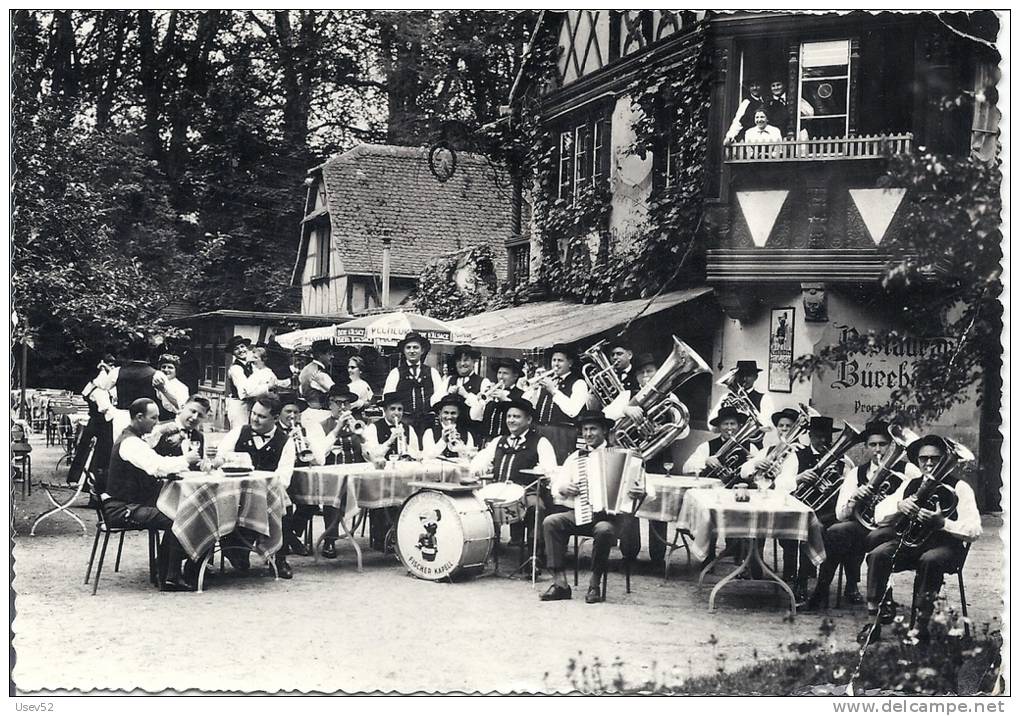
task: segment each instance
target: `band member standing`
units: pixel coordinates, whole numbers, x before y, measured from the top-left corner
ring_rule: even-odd
[[[523,394],[517,383],[523,373],[522,365],[516,360],[509,358],[500,358],[495,360],[497,382],[481,395],[479,401],[471,409],[472,420],[480,421],[481,443],[486,444],[500,436],[509,432],[506,422],[506,412],[511,400],[521,398]]]
[[[116,358],[111,354],[106,354],[98,364],[99,374],[84,387],[81,393],[88,402],[89,420],[81,435],[68,471],[67,483],[73,485],[78,483],[88,457],[88,445],[94,437],[96,441],[89,469],[94,476],[107,470],[113,442],[112,414],[112,403],[110,393],[99,385],[104,384],[114,386],[118,370]],[[115,374],[112,381],[109,373]]]
[[[720,435],[699,445],[684,464],[683,473],[689,475],[699,475],[727,469],[729,474],[729,480],[733,482],[733,486],[740,482],[748,482],[747,478],[741,475],[740,468],[749,459],[755,457],[759,451],[753,443],[745,442],[740,445],[734,457],[724,466],[717,456],[718,452],[749,418],[733,406],[723,406],[709,424],[719,430]]]
[[[468,428],[466,417],[468,410],[466,403],[458,394],[447,394],[435,407],[439,414],[439,424],[425,431],[421,453],[423,458],[434,458],[441,457],[451,459],[463,457],[471,457],[475,451],[475,442]]]
[[[507,434],[489,442],[471,461],[471,473],[482,474],[492,471],[493,480],[509,481],[526,487],[537,479],[520,471],[539,469],[547,476],[552,475],[558,464],[553,446],[550,441],[533,429],[534,407],[531,402],[522,398],[516,398],[509,401],[506,411]],[[541,499],[535,500],[526,511],[524,520],[510,525],[511,543],[523,543],[526,537],[529,546],[541,557],[543,548],[539,535],[530,535],[535,517],[534,509],[539,509],[539,525],[547,507],[551,507],[551,495],[545,490],[539,490]],[[539,538],[539,545],[533,546],[535,538]]]
[[[333,346],[329,340],[318,340],[313,342],[311,349],[313,359],[300,370],[299,377],[299,390],[301,397],[305,399],[309,407],[302,415],[302,423],[306,428],[311,425],[318,425],[329,416],[327,397],[328,393],[334,386],[334,382],[330,374],[330,366],[333,355]]]
[[[608,342],[609,357],[612,362],[614,370],[618,379],[625,389],[634,393],[638,387],[638,382],[636,376],[637,365],[632,365],[633,353],[629,343],[621,338]]]
[[[384,387],[384,393],[400,393],[407,397],[407,402],[404,406],[404,419],[411,425],[418,436],[422,436],[425,430],[432,427],[434,423],[433,407],[444,395],[442,378],[436,369],[425,364],[425,359],[432,347],[429,340],[415,331],[411,331],[398,343],[397,348],[400,355],[397,367],[391,370],[387,377]]]
[[[838,567],[843,566],[846,580],[843,599],[850,604],[860,604],[865,601],[858,588],[862,563],[867,552],[867,539],[870,529],[859,522],[854,515],[854,509],[858,502],[874,496],[869,483],[875,477],[881,462],[892,442],[888,423],[874,420],[866,425],[861,435],[867,451],[868,459],[858,466],[849,469],[845,475],[835,506],[835,517],[837,521],[826,528],[824,534],[826,558],[818,570],[818,577],[815,589],[804,608],[812,610],[828,604],[830,585]],[[909,479],[920,476],[920,472],[914,465],[902,461],[890,467],[892,473],[904,474]],[[894,492],[900,485],[901,479],[889,472],[886,479],[892,481],[889,492]]]
[[[981,521],[972,488],[950,472],[942,479],[942,486],[956,494],[956,507],[945,513],[921,507],[914,495],[923,482],[932,479],[930,473],[952,450],[952,446],[941,436],[930,434],[911,443],[907,449],[907,459],[925,475],[902,482],[899,489],[876,506],[875,520],[881,526],[869,535],[867,601],[869,617],[876,617],[881,606],[883,612],[881,623],[890,623],[895,615],[895,607],[890,603],[882,603],[892,571],[914,569],[913,607],[915,611],[919,638],[926,641],[934,603],[942,586],[945,574],[958,572],[966,555],[966,545],[982,535]],[[917,547],[902,546],[895,524],[899,519],[907,518],[925,525],[933,531],[932,535]],[[880,626],[870,632],[870,641],[880,639]]]
[[[374,459],[382,458],[391,459],[413,459],[419,456],[420,452],[418,437],[414,430],[403,419],[407,398],[399,393],[384,393],[383,402],[384,416],[364,429],[365,453]],[[381,551],[386,551],[386,535],[395,523],[399,508],[379,508],[370,510],[370,543],[372,547]]]
[[[708,417],[710,421],[715,417],[722,406],[729,405],[735,405],[741,410],[740,403],[734,401],[734,395],[742,389],[751,403],[760,415],[770,415],[773,411],[772,403],[769,397],[753,388],[761,371],[755,360],[738,360],[734,370],[733,382],[728,391],[713,408],[710,412]],[[763,444],[763,438],[755,441],[756,447],[761,448]]]
[[[248,387],[248,378],[252,373],[249,353],[251,346],[251,340],[235,335],[226,343],[226,351],[232,354],[233,360],[227,372],[224,388],[226,399],[226,412],[229,426],[232,430],[247,425],[250,406],[246,400],[249,396]]]
[[[162,354],[157,361],[157,368],[166,376],[166,380],[160,393],[159,398],[160,420],[171,420],[183,406],[188,399],[190,392],[187,386],[176,377],[180,366],[180,360],[178,356],[170,354]]]
[[[530,390],[525,392],[525,397],[535,404],[537,431],[553,445],[558,462],[562,462],[577,446],[576,430],[574,420],[586,406],[588,398],[588,387],[583,378],[573,370],[578,356],[573,348],[564,344],[556,344],[546,352],[550,373],[543,378]]]
[[[589,522],[579,525],[574,509],[549,515],[543,521],[543,531],[548,550],[549,566],[553,572],[553,584],[539,597],[543,601],[571,599],[571,591],[566,578],[565,561],[569,537],[575,535],[593,536],[592,572],[585,600],[589,604],[605,601],[605,596],[601,590],[601,580],[607,569],[610,550],[616,543],[621,529],[626,529],[620,518],[625,516],[607,514],[608,506],[590,503],[593,513]],[[572,453],[551,485],[551,490],[569,502],[572,509],[578,499],[590,499],[595,493],[579,497],[585,486],[579,485],[580,476],[586,472],[586,463],[606,449],[606,439],[614,424],[613,420],[606,418],[602,411],[583,411],[576,420],[586,447]],[[645,493],[631,488],[627,494],[633,499],[641,499]],[[636,523],[632,518],[630,524]]]
[[[197,451],[174,457],[160,456],[143,440],[157,423],[159,411],[156,402],[150,398],[138,398],[128,406],[130,422],[115,441],[111,454],[109,471],[104,484],[97,485],[105,521],[110,527],[133,527],[163,530],[163,537],[160,544],[158,573],[160,588],[164,591],[193,591],[196,587],[182,575],[181,569],[185,554],[173,533],[171,518],[159,511],[156,504],[161,488],[158,478],[185,471],[202,459]]]
[[[794,489],[811,482],[815,482],[821,477],[814,469],[820,459],[831,446],[833,433],[838,432],[834,427],[832,417],[814,416],[810,420],[808,428],[809,445],[800,448],[796,451],[797,473],[794,478]],[[798,601],[803,603],[807,598],[807,582],[815,573],[815,568],[805,550],[801,549],[800,543],[794,540],[779,540],[783,553],[783,580],[793,584],[794,593]],[[829,528],[836,520],[834,499],[829,501],[814,512],[824,528]],[[788,488],[789,480],[787,475],[777,480],[776,488],[782,490]],[[840,474],[844,474],[853,468],[847,457],[840,457],[843,464]]]
[[[359,414],[353,407],[359,399],[357,394],[334,386],[328,397],[331,415],[317,428],[309,428],[309,436],[312,443],[321,445],[322,462],[326,465],[359,463],[365,461],[363,432],[365,428],[358,430]],[[322,557],[332,559],[337,557],[335,544],[338,534],[335,528],[323,535]],[[322,505],[323,522],[327,528],[336,521],[339,516],[338,509],[330,505]]]
[[[468,411],[475,411],[481,404],[481,393],[490,389],[492,385],[491,381],[480,376],[477,372],[477,363],[481,355],[479,351],[469,345],[456,345],[452,358],[455,370],[452,375],[446,377],[444,385],[446,394],[460,397],[465,402]],[[477,440],[480,435],[481,424],[474,420],[468,415],[464,415],[461,420],[466,422],[471,433]],[[437,411],[439,406],[434,406]]]
[[[295,446],[288,433],[279,426],[278,420],[282,411],[280,399],[271,393],[255,399],[251,409],[248,424],[232,429],[219,444],[215,464],[222,464],[226,453],[240,452],[249,454],[254,470],[273,471],[284,494],[289,487],[296,459]],[[226,556],[239,571],[247,572],[250,565],[249,553],[244,546],[244,542],[234,532],[221,541]],[[292,578],[292,571],[286,559],[286,545],[275,554],[276,569],[280,577],[286,579]],[[290,527],[290,522],[285,515],[283,525],[285,533]]]

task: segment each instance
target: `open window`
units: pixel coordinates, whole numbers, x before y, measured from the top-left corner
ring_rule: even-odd
[[[801,43],[799,58],[799,100],[797,110],[797,136],[801,138],[841,138],[849,136],[850,84],[850,40],[842,40]]]

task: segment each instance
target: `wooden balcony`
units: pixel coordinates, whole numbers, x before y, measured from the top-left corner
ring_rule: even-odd
[[[875,135],[840,138],[820,138],[805,140],[791,140],[767,144],[754,144],[736,142],[723,146],[723,160],[727,163],[797,162],[806,161],[872,160],[912,151],[912,133],[890,135]]]

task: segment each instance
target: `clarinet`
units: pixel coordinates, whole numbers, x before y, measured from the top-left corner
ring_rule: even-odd
[[[587,470],[588,452],[582,452],[578,454],[577,467],[577,485],[579,492],[574,503],[575,523],[578,525],[590,524],[593,519],[593,509],[590,500]]]

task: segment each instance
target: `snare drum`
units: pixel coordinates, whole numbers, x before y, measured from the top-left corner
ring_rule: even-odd
[[[489,484],[477,492],[478,496],[483,499],[492,511],[494,523],[501,525],[518,523],[524,520],[526,511],[525,488],[520,485],[509,482]]]
[[[451,491],[428,488],[420,490],[409,497],[402,506],[396,529],[396,550],[401,562],[415,576],[422,579],[436,581],[447,578],[476,575],[481,572],[493,547],[495,532],[490,513],[483,501],[467,488],[451,486]]]

